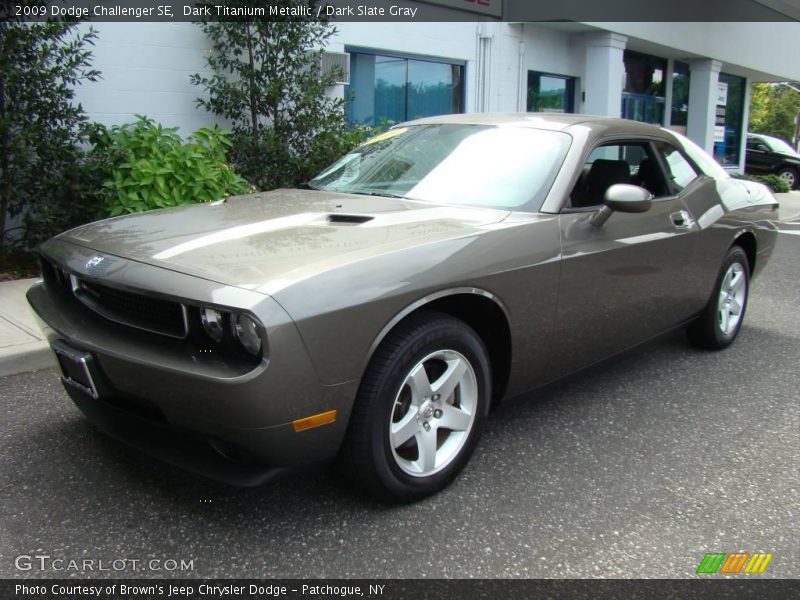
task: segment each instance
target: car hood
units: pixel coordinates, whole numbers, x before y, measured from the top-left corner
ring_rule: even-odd
[[[82,226],[60,235],[59,239],[97,251],[201,277],[225,284],[272,293],[291,283],[345,264],[368,259],[380,254],[453,238],[475,235],[483,228],[503,220],[510,212],[506,210],[442,206],[408,200],[307,190],[276,190],[209,203],[190,205],[113,218]]]

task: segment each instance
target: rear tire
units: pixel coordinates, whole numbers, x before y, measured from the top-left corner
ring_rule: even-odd
[[[479,336],[464,322],[441,313],[426,311],[412,316],[392,331],[380,345],[367,368],[361,383],[340,457],[344,473],[353,482],[379,500],[388,503],[412,502],[435,493],[449,484],[465,466],[476,446],[487,416],[491,394],[490,368],[486,350]]]
[[[784,167],[778,171],[777,176],[787,183],[791,191],[798,187],[798,173],[796,169],[789,167]]]
[[[734,245],[727,252],[710,300],[698,319],[688,326],[687,333],[690,340],[694,345],[713,350],[720,350],[730,345],[736,338],[742,325],[749,295],[749,282],[750,274],[748,257],[740,246]]]

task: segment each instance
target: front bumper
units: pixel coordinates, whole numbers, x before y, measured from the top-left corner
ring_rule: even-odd
[[[113,285],[115,278],[139,284],[137,288],[169,278],[169,289],[190,289],[194,301],[216,303],[224,296],[227,304],[252,311],[265,324],[271,352],[261,363],[243,372],[215,357],[197,353],[182,340],[168,338],[115,323],[92,312],[51,284],[37,284],[28,291],[28,299],[50,344],[60,341],[79,351],[90,352],[102,392],[99,400],[65,385],[74,402],[101,430],[158,458],[218,480],[241,485],[255,485],[272,477],[281,469],[332,458],[337,453],[345,432],[358,381],[326,386],[319,381],[293,321],[277,303],[268,296],[114,257],[118,268],[102,281]],[[59,263],[74,270],[95,252],[70,244],[69,253],[60,245]],[[303,431],[294,431],[294,420],[336,409],[335,422]]]

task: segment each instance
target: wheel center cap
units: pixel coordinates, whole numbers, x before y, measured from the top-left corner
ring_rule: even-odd
[[[433,404],[430,400],[426,400],[420,407],[419,412],[420,417],[424,420],[429,420],[434,414],[435,408]]]

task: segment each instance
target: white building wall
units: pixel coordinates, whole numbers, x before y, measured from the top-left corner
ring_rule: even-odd
[[[619,34],[601,31],[584,33],[584,42],[586,61],[585,78],[584,78],[586,94],[584,109],[587,113],[594,115],[618,117],[621,111],[624,76],[624,65],[623,58],[627,38]]]
[[[491,89],[491,110],[499,112],[514,112],[526,109],[520,105],[520,77],[522,68],[521,61],[525,47],[520,47],[524,39],[523,25],[519,24],[496,23],[486,27],[492,34],[493,52],[493,57]]]
[[[86,83],[77,89],[76,98],[83,106],[90,118],[108,125],[119,124],[134,120],[136,114],[145,115],[167,126],[179,126],[184,134],[213,123],[214,119],[203,110],[196,108],[196,100],[202,90],[190,83],[190,74],[206,71],[205,58],[209,45],[205,35],[199,26],[188,23],[109,23],[93,24],[99,35],[94,48],[94,67],[101,71],[103,77],[95,83]]]
[[[584,47],[581,36],[540,26],[525,24],[524,28],[525,34],[525,71],[530,70],[575,77],[584,77],[585,56]]]
[[[708,59],[698,59],[690,61],[690,82],[688,108],[687,136],[709,153],[713,153],[717,87],[721,65],[719,61]]]

